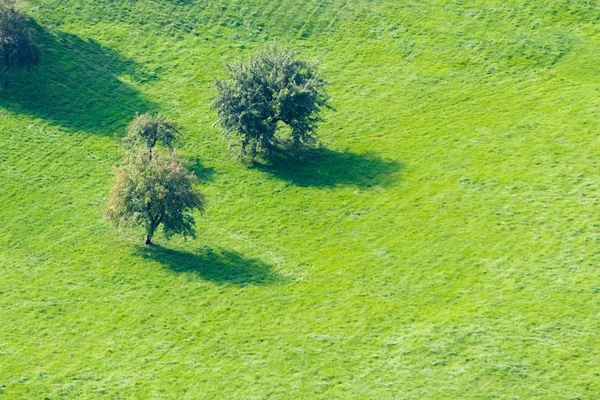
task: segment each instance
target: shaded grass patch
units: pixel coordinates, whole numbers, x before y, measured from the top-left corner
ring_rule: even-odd
[[[321,147],[314,149],[307,150],[301,160],[293,159],[288,151],[279,149],[269,162],[254,160],[251,166],[275,177],[301,187],[331,187],[341,185],[353,185],[364,188],[380,185],[385,186],[398,181],[400,173],[404,167],[402,163],[391,159],[385,159],[372,152],[356,153],[349,151],[339,151]]]
[[[137,81],[146,81],[155,78],[150,74],[139,71],[134,62],[124,57],[117,51],[106,47],[93,40],[84,40],[75,35],[57,30],[48,30],[34,23],[39,44],[42,51],[42,60],[39,68],[31,72],[14,70],[11,74],[11,85],[0,92],[0,106],[15,113],[27,114],[74,131],[83,131],[95,134],[110,135],[130,121],[137,113],[157,109],[156,105],[145,99],[135,87],[123,81],[121,77],[126,75]]]
[[[200,182],[204,182],[203,183],[212,181],[216,172],[215,168],[210,167],[206,167],[202,162],[199,157],[195,157],[190,160],[187,166],[189,170],[193,172],[196,175]]]
[[[220,284],[229,284],[241,286],[254,285],[265,285],[282,284],[288,282],[287,278],[273,271],[271,266],[258,259],[248,258],[235,251],[216,248],[204,247],[194,252],[187,252],[155,245],[136,248],[136,254],[155,261],[175,272],[192,274],[204,280]]]

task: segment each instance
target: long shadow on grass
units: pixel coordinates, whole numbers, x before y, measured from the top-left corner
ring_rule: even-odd
[[[347,151],[341,152],[325,148],[311,149],[306,153],[302,161],[296,161],[285,151],[278,151],[269,163],[253,162],[253,167],[270,174],[280,179],[288,181],[298,186],[307,187],[330,187],[338,185],[353,185],[363,188],[390,184],[399,179],[399,174],[404,166],[397,161],[384,159],[372,153],[359,154]]]
[[[73,130],[99,134],[112,135],[134,117],[136,112],[143,112],[154,109],[155,105],[144,99],[136,89],[120,80],[119,77],[126,76],[130,80],[139,82],[155,78],[137,70],[134,63],[120,55],[117,51],[107,48],[92,40],[84,40],[75,35],[63,32],[47,30],[32,22],[37,32],[37,40],[42,52],[40,67],[31,71],[11,71],[10,87],[0,90],[0,107],[16,113],[23,113],[46,120],[54,124]]]
[[[272,271],[270,266],[259,260],[245,257],[239,253],[232,251],[221,249],[204,248],[194,253],[169,249],[159,246],[138,248],[138,253],[145,258],[153,260],[178,273],[188,273],[196,275],[204,280],[224,284],[230,284],[242,286],[253,285],[271,285],[285,283],[288,279]]]

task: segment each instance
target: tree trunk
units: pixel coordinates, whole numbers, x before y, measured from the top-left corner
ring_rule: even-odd
[[[145,244],[149,246],[153,244],[152,241],[153,236],[156,230],[162,221],[162,217],[160,217],[156,220],[151,220],[151,222],[150,226],[147,226],[147,234],[145,242]]]
[[[156,143],[156,138],[155,141],[154,139],[149,147],[149,160],[152,161],[153,155],[153,148],[155,147]]]
[[[147,229],[147,233],[145,243],[147,245],[152,245],[152,238],[156,228],[156,226],[154,222],[152,222],[152,223]]]

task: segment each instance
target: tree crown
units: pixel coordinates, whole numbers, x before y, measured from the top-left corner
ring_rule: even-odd
[[[195,237],[193,210],[203,211],[206,203],[204,196],[195,186],[197,182],[196,176],[183,165],[175,152],[169,153],[155,152],[152,158],[147,157],[147,149],[142,148],[127,154],[124,164],[117,169],[115,183],[110,193],[104,216],[117,227],[142,225],[145,229],[148,245],[158,227],[162,224],[164,234],[167,238],[179,233],[185,237]]]
[[[172,149],[175,141],[181,137],[176,122],[159,113],[155,115],[148,113],[135,115],[137,116],[130,124],[127,129],[127,135],[125,139],[126,144],[131,147],[142,145],[151,149],[159,142],[167,148]]]
[[[28,26],[28,19],[16,10],[14,0],[0,0],[0,61],[4,66],[5,79],[4,86],[8,85],[8,72],[13,65],[24,68],[31,68],[39,64],[40,60],[40,53],[39,49],[35,43],[35,30]]]
[[[325,91],[326,83],[319,74],[315,63],[310,63],[300,59],[297,52],[289,48],[273,44],[266,47],[252,56],[248,62],[238,61],[227,65],[228,79],[216,81],[217,96],[212,106],[218,110],[218,121],[228,134],[235,133],[242,136],[242,152],[250,144],[252,156],[256,153],[257,145],[269,152],[277,145],[276,131],[280,122],[288,126],[294,147],[315,144],[315,132],[318,124],[321,120],[320,114],[322,107],[329,107],[328,97]]]

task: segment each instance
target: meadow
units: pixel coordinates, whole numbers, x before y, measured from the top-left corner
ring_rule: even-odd
[[[600,169],[600,4],[591,0],[418,0],[30,0],[19,5],[35,22],[43,62],[36,71],[14,71],[10,87],[0,91],[0,399],[157,398],[553,399],[594,399],[600,397]],[[303,164],[246,164],[235,158],[210,106],[215,78],[224,77],[224,63],[249,55],[269,41],[288,42],[306,58],[319,60],[335,110],[327,111],[319,132],[322,148]],[[189,159],[209,202],[206,214],[197,216],[197,240],[155,238],[156,247],[146,247],[139,232],[115,231],[101,216],[121,151],[119,140],[136,112],[159,111],[178,121],[186,139],[182,152]]]

